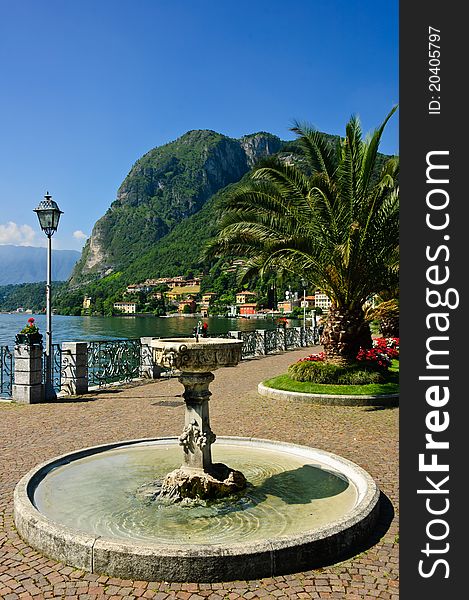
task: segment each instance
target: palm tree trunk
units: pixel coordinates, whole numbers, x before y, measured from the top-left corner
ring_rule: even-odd
[[[379,323],[379,331],[383,337],[394,337],[399,338],[399,317],[388,316],[382,318]]]
[[[360,347],[368,348],[372,347],[371,333],[369,325],[366,321],[364,313],[361,307],[347,310],[330,307],[326,323],[321,339],[327,361],[337,364],[345,364],[354,362]]]

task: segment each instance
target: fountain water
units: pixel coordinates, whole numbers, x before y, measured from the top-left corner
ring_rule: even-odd
[[[159,364],[180,371],[179,381],[184,385],[185,423],[180,437],[134,440],[86,449],[60,457],[36,467],[17,484],[14,501],[15,523],[22,537],[47,556],[88,571],[133,579],[176,581],[214,581],[272,576],[335,562],[352,550],[369,535],[377,519],[379,491],[372,478],[357,465],[325,451],[291,444],[249,438],[221,437],[213,447],[216,462],[212,460],[212,447],[216,438],[210,427],[209,409],[210,385],[216,368],[236,365],[241,359],[241,341],[211,338],[152,340],[154,358]]]

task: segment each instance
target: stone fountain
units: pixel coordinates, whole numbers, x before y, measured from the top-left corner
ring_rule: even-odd
[[[214,379],[213,371],[221,367],[232,367],[237,365],[241,359],[242,341],[213,338],[203,338],[203,343],[197,338],[152,340],[155,362],[161,366],[180,371],[179,381],[184,385],[185,415],[185,425],[178,442],[184,449],[184,461],[182,466],[167,475],[162,484],[159,497],[172,501],[222,498],[244,489],[247,483],[244,475],[222,463],[213,463],[211,448],[217,437],[210,428],[209,405],[210,392],[209,385]]]
[[[182,434],[176,437],[129,440],[84,449],[55,458],[37,466],[19,481],[14,492],[14,517],[18,532],[30,545],[49,557],[89,572],[130,579],[177,581],[223,581],[269,577],[331,564],[363,549],[363,544],[374,527],[379,513],[379,491],[371,476],[354,463],[323,450],[282,442],[252,438],[222,437],[216,438],[210,427],[209,408],[210,386],[217,368],[236,366],[241,358],[241,340],[194,338],[156,339],[152,341],[154,359],[159,365],[176,370],[184,387],[185,421]]]

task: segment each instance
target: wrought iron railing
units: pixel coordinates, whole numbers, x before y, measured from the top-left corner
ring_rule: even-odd
[[[279,329],[275,329],[271,330],[265,330],[264,338],[264,342],[265,346],[264,349],[266,354],[272,353],[277,351],[282,348],[283,341],[284,335],[283,331]]]
[[[257,335],[257,331],[253,331],[249,332],[239,332],[239,339],[243,339],[242,354],[242,359],[249,357],[255,356],[260,353],[259,350],[259,336]]]
[[[148,372],[152,369],[153,365],[153,355],[151,346],[147,343],[141,342],[140,351],[140,375],[144,377],[148,376]]]
[[[62,374],[62,351],[61,344],[52,344],[52,350],[51,373],[52,385],[55,391],[58,392],[61,390]],[[42,360],[42,383],[45,384],[46,380],[46,355],[43,351]]]
[[[269,330],[257,330],[248,332],[234,331],[230,332],[230,337],[243,340],[242,353],[242,359],[251,358],[256,356],[269,354],[280,351],[314,345],[318,343],[317,329],[296,327],[292,328],[281,328]]]
[[[153,359],[151,346],[146,338],[140,339],[105,340],[87,342],[88,385],[101,387],[113,383],[124,382],[139,378],[153,376]],[[280,351],[314,345],[320,341],[317,328],[310,327],[304,328],[296,327],[294,328],[278,328],[269,330],[241,331],[232,331],[225,334],[217,334],[216,337],[232,337],[243,340],[242,359],[271,354]],[[12,385],[14,381],[14,355],[8,346],[0,346],[0,396],[8,398],[12,396]],[[64,365],[64,359],[61,344],[52,344],[52,377],[54,389],[60,392]],[[43,383],[45,375],[45,360],[43,366]]]
[[[320,337],[319,332],[317,327],[308,327],[304,329],[303,328],[304,342],[303,346],[310,346],[319,344]]]
[[[298,348],[302,346],[302,341],[301,328],[297,327],[293,328],[284,328],[285,340],[285,349],[294,348]]]
[[[60,344],[52,344],[52,382],[53,386],[56,391],[61,391],[62,371],[62,349]]]
[[[12,394],[13,372],[13,368],[14,362],[13,353],[8,346],[0,346],[0,396],[9,398]]]
[[[140,377],[141,371],[141,359],[142,351],[140,339],[126,339],[124,340],[117,340],[95,341],[88,342],[87,354],[88,368],[88,385],[101,387],[113,383],[130,381]]]

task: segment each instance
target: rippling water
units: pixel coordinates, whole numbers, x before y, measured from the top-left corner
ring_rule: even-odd
[[[85,532],[104,536],[172,544],[197,543],[232,543],[276,538],[318,528],[342,516],[353,508],[357,499],[356,489],[344,477],[317,463],[312,464],[302,457],[266,449],[234,447],[216,443],[212,448],[214,462],[222,462],[244,473],[249,483],[247,490],[234,501],[222,500],[208,506],[189,507],[178,505],[165,506],[140,498],[136,491],[144,484],[160,478],[180,465],[182,461],[181,448],[175,445],[130,447],[111,451],[79,460],[52,470],[37,487],[34,497],[34,502],[39,511],[54,521]]]
[[[135,338],[146,336],[163,337],[176,336],[183,337],[191,334],[200,317],[186,317],[180,316],[163,318],[151,317],[80,317],[55,315],[52,320],[53,336],[53,342],[108,339]],[[225,333],[230,330],[248,330],[270,328],[275,326],[272,319],[230,319],[218,317],[211,317],[202,319],[208,323],[210,334],[218,334]],[[20,313],[18,314],[0,314],[0,345],[7,345],[13,348],[15,335],[27,324],[27,319],[32,315]],[[33,315],[43,335],[46,328],[46,315]]]

